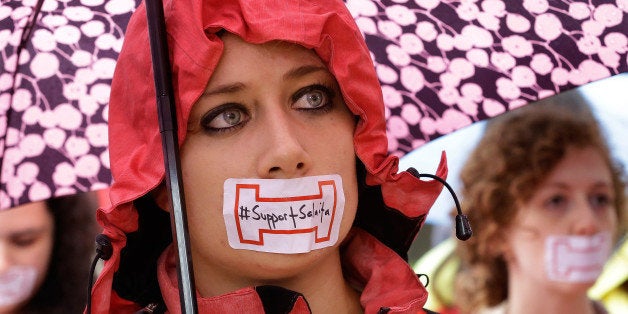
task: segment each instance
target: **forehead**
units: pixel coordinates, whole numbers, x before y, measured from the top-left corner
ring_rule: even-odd
[[[46,203],[42,201],[27,204],[6,210],[0,212],[0,232],[0,236],[4,235],[7,233],[14,232],[30,228],[38,228],[52,225],[53,221],[52,215],[47,208]]]
[[[547,179],[543,184],[556,184],[560,183],[567,184],[574,187],[589,187],[590,185],[602,183],[610,186],[612,183],[612,176],[610,166],[603,157],[603,154],[597,149],[591,146],[583,147],[569,147],[563,157],[549,174]]]
[[[283,41],[273,41],[260,44],[255,44],[249,43],[234,35],[227,33],[221,36],[224,44],[224,50],[215,73],[226,70],[222,69],[226,63],[232,64],[252,64],[257,62],[292,63],[310,63],[318,65],[325,65],[314,51],[297,44]],[[254,70],[256,67],[249,70]]]

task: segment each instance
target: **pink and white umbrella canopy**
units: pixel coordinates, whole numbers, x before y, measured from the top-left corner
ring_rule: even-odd
[[[628,71],[628,0],[531,0],[515,1],[493,0],[345,0],[363,34],[372,53],[386,103],[390,153],[402,156],[427,142],[478,121],[484,120],[529,103],[597,80]],[[0,45],[2,70],[0,77],[0,155],[2,170],[0,177],[0,208],[7,208],[31,201],[107,187],[111,182],[107,146],[107,112],[109,85],[128,19],[141,0],[13,0],[0,3]],[[30,38],[22,38],[29,25],[33,26]]]
[[[39,200],[107,187],[111,182],[108,153],[107,112],[111,80],[127,23],[138,2],[131,0],[68,0],[64,1],[48,0],[26,0],[22,1],[3,1],[0,5],[0,44],[2,71],[0,75],[0,162],[1,166],[0,185],[0,210]]]
[[[401,156],[431,140],[481,120],[489,118],[526,104],[597,80],[628,71],[627,59],[628,43],[628,0],[526,0],[520,1],[480,0],[441,1],[437,0],[346,0],[347,5],[361,29],[372,52],[379,78],[382,84],[387,110],[390,152]]]

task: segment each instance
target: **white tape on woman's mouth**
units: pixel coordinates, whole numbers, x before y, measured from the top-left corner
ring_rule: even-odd
[[[345,203],[341,177],[335,174],[331,175],[314,176],[291,179],[239,179],[231,178],[224,181],[223,214],[230,244],[232,248],[268,252],[290,254],[304,253],[334,245],[337,241]]]
[[[19,304],[31,296],[37,276],[37,271],[35,267],[29,266],[12,266],[7,270],[0,274],[0,307]]]
[[[591,236],[550,236],[546,238],[545,255],[546,272],[549,279],[562,282],[594,282],[601,273],[605,263],[609,256],[612,248],[612,241],[610,232],[601,232]]]

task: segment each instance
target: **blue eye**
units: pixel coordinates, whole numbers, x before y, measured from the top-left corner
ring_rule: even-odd
[[[240,111],[234,110],[229,110],[224,112],[217,117],[211,122],[219,125],[215,126],[218,128],[223,127],[228,127],[236,125],[241,122],[242,117],[242,113]],[[220,124],[227,124],[221,126]],[[216,119],[220,118],[220,120]],[[210,126],[212,125],[211,123]]]
[[[308,106],[310,108],[317,108],[327,103],[328,101],[327,97],[323,92],[319,91],[312,91],[312,92],[305,94],[302,98]]]
[[[293,95],[292,100],[294,104],[293,108],[303,110],[318,110],[329,109],[332,107],[335,94],[332,89],[323,85],[318,84],[314,84],[300,89]]]
[[[204,115],[201,120],[201,125],[206,132],[224,132],[241,127],[249,120],[249,116],[246,110],[240,104],[229,103],[216,107]]]

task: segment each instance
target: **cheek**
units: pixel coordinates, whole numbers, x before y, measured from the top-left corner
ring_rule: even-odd
[[[204,223],[211,222],[222,219],[218,215],[222,212],[222,206],[223,174],[220,167],[215,167],[215,162],[211,162],[204,158],[198,158],[201,156],[188,156],[182,158],[182,174],[188,220],[191,228]]]
[[[49,266],[52,254],[53,246],[53,238],[52,233],[44,238],[34,246],[29,248],[20,255],[24,258],[21,259],[22,265],[27,265],[31,266],[35,268],[37,272],[37,277],[35,285],[37,288],[43,282],[46,276]]]
[[[222,190],[222,183],[226,174],[225,169],[230,168],[224,164],[228,161],[227,152],[217,150],[207,146],[203,141],[194,140],[184,143],[181,152],[181,169],[186,202],[195,204],[197,202],[214,199]]]
[[[355,124],[351,115],[343,114],[335,117],[330,125],[322,126],[313,130],[313,135],[320,131],[320,136],[316,137],[312,137],[308,146],[313,147],[309,153],[315,156],[314,160],[324,160],[327,165],[332,165],[341,171],[347,171],[349,168],[355,175],[355,156],[354,136]],[[319,130],[326,130],[322,132]]]
[[[181,162],[183,185],[185,196],[187,220],[189,228],[193,254],[215,250],[219,247],[224,247],[228,246],[227,236],[222,212],[223,208],[223,186],[226,179],[231,177],[242,176],[232,169],[244,169],[244,162],[240,155],[211,147],[201,141],[196,142],[192,141],[185,143],[181,153]]]
[[[41,251],[41,264],[43,265],[44,271],[45,273],[46,271],[48,266],[51,258],[52,256],[52,252],[54,244],[53,234],[50,234],[45,240],[43,244],[43,247]]]
[[[345,192],[346,202],[346,214],[352,223],[357,209],[358,197],[358,187],[356,169],[356,157],[354,143],[354,124],[353,117],[349,115],[344,115],[338,129],[331,137],[327,143],[333,143],[337,144],[331,150],[330,156],[332,160],[331,163],[337,165],[337,170],[342,175]]]
[[[354,150],[353,141],[352,128],[349,133],[343,137],[337,136],[331,141],[338,144],[333,149],[333,153],[330,154],[331,158],[329,163],[335,169],[329,172],[333,173],[337,173],[341,175],[343,179],[343,186],[345,197],[345,209],[343,217],[341,236],[344,237],[353,224],[357,209],[358,201],[358,184],[356,170],[356,158]]]
[[[605,230],[617,230],[618,222],[619,224],[618,211],[614,208],[610,208],[610,209],[606,211],[606,213],[602,219],[602,223],[604,224],[602,229]]]
[[[525,268],[537,268],[540,272],[542,269],[542,265],[545,254],[545,235],[540,233],[538,230],[520,230],[514,231],[512,233],[505,242],[504,257],[509,264],[526,265],[533,265]]]
[[[344,236],[352,226],[354,221],[357,210],[358,200],[358,196],[357,183],[354,176],[352,181],[351,179],[345,180],[343,177],[343,181],[345,196],[345,206],[342,224],[342,236]]]

